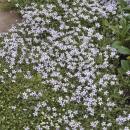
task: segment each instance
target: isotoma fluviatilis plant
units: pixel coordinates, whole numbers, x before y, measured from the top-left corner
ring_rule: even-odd
[[[11,80],[12,83],[17,83],[18,74],[22,74],[25,79],[32,80],[36,74],[40,79],[39,83],[42,87],[37,91],[28,88],[20,92],[16,97],[19,101],[26,103],[22,107],[22,110],[18,103],[9,107],[16,116],[17,114],[17,110],[20,110],[31,118],[30,121],[23,124],[18,124],[25,130],[81,130],[129,130],[130,115],[128,110],[126,110],[125,105],[121,104],[123,92],[121,89],[120,81],[115,71],[116,69],[114,62],[118,61],[118,55],[116,49],[112,48],[108,40],[106,44],[104,41],[108,37],[105,35],[109,32],[103,32],[104,28],[103,23],[104,19],[110,21],[112,18],[114,22],[118,19],[117,15],[118,7],[116,1],[100,1],[93,0],[89,1],[83,0],[78,0],[72,1],[68,0],[64,1],[60,0],[55,0],[55,2],[45,2],[44,5],[38,5],[33,3],[21,10],[23,21],[16,26],[12,26],[9,33],[0,34],[2,39],[0,51],[0,56],[8,66],[4,68],[1,67],[1,71],[0,80],[1,84],[6,84],[6,79]],[[30,107],[26,109],[26,105],[29,101]],[[111,31],[108,35],[114,36]],[[40,86],[35,84],[38,88]],[[100,44],[104,42],[104,45]]]

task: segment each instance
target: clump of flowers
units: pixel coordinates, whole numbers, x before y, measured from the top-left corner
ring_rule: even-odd
[[[114,62],[118,61],[118,57],[117,51],[108,44],[104,43],[107,36],[105,34],[108,32],[103,32],[103,19],[110,21],[110,18],[114,18],[117,12],[117,5],[116,1],[101,1],[89,0],[91,1],[82,0],[68,1],[57,0],[54,2],[47,2],[43,5],[38,6],[37,4],[33,3],[20,11],[23,17],[23,22],[19,23],[17,27],[13,26],[8,34],[1,34],[2,41],[0,51],[0,57],[5,60],[5,62],[9,67],[3,69],[0,76],[0,82],[4,84],[8,78],[13,82],[17,82],[17,78],[18,74],[22,74],[25,79],[32,80],[36,74],[41,78],[40,83],[44,87],[36,92],[30,89],[26,89],[25,91],[19,93],[16,98],[22,102],[31,102],[31,108],[23,108],[23,111],[31,115],[32,119],[28,125],[24,124],[22,129],[27,130],[35,129],[38,130],[51,130],[55,129],[60,130],[88,130],[101,129],[99,130],[119,129],[124,130],[129,129],[129,122],[130,120],[128,111],[124,112],[122,108],[118,110],[118,107],[123,108],[125,107],[119,102],[122,101],[122,90],[120,90],[120,82],[115,72],[116,68]],[[16,114],[19,104],[14,106],[9,106]],[[113,96],[117,94],[117,98]]]

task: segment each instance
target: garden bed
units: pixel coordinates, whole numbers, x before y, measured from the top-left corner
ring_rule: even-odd
[[[29,0],[23,2],[20,0],[16,2],[12,0],[12,4],[16,5],[16,9],[21,13],[22,21],[14,26],[6,33],[1,34],[0,39],[1,40],[0,47],[0,129],[5,130],[130,130],[130,111],[129,96],[130,78],[130,64],[129,57],[130,53],[129,46],[125,43],[129,43],[129,31],[130,27],[129,22],[129,7],[126,8],[127,4],[124,0],[119,2],[112,0],[109,1],[105,0],[80,0],[73,1],[68,0],[64,1],[60,0],[51,1],[38,1],[34,0],[32,4]]]

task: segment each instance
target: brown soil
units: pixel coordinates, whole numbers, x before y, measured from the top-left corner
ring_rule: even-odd
[[[20,22],[20,17],[13,11],[8,11],[10,12],[6,11],[0,11],[0,34],[2,32],[6,32],[10,29],[12,25],[14,25],[18,22]]]

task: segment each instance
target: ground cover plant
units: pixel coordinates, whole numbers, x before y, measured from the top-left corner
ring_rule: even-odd
[[[117,41],[122,41],[116,31],[115,26],[120,26],[122,20],[126,15],[121,8],[125,1],[118,2],[114,0],[65,0],[47,0],[45,1],[33,1],[34,2],[26,1],[23,2],[19,1],[13,1],[20,10],[23,21],[16,26],[14,26],[6,33],[1,34],[0,39],[1,40],[0,45],[0,129],[3,130],[129,130],[130,126],[129,81],[129,75],[128,70],[123,73],[120,70],[120,53],[122,54],[119,48],[117,48]],[[112,48],[112,43],[114,44]]]

